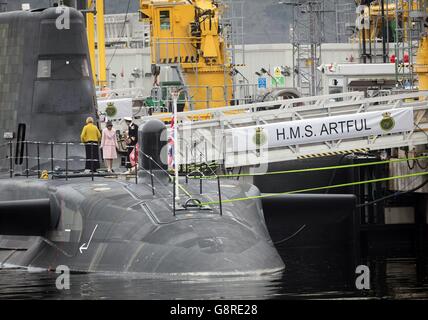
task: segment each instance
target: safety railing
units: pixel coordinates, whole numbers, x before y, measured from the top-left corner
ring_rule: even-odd
[[[277,101],[241,106],[234,106],[222,108],[178,113],[178,137],[175,142],[185,151],[183,145],[198,146],[204,151],[208,162],[217,162],[229,168],[236,168],[314,157],[335,153],[353,152],[357,150],[381,150],[386,148],[411,147],[426,144],[427,135],[425,131],[428,125],[426,119],[427,102],[428,92],[418,92],[413,93],[371,98],[365,98],[359,93],[351,93]],[[414,127],[408,131],[397,132],[374,136],[369,133],[366,137],[342,139],[333,139],[329,141],[324,141],[266,148],[261,156],[257,150],[243,150],[239,152],[234,152],[231,147],[232,139],[229,138],[233,129],[242,129],[278,123],[286,123],[301,120],[325,119],[325,121],[334,116],[357,116],[365,113],[407,109],[413,109],[414,115]],[[181,158],[180,163],[195,163],[194,159],[189,161],[184,154]],[[154,116],[144,119],[149,120],[158,117]],[[168,119],[168,114],[162,117]]]
[[[96,177],[105,177],[115,175],[115,173],[106,172],[100,169],[101,163],[98,150],[99,144],[91,142],[87,143],[64,142],[14,141],[10,141],[0,146],[0,172],[8,172],[9,178],[22,177],[28,178],[33,177],[40,179],[63,179],[67,181],[74,178],[90,178],[94,182]],[[149,160],[149,170],[137,165],[135,167],[135,185],[139,184],[139,176],[145,174],[149,176],[150,183],[148,185],[153,195],[156,196],[156,184],[158,184],[166,189],[170,194],[170,191],[154,172],[159,170],[168,176],[173,186],[172,196],[173,200],[172,206],[173,210],[173,214],[175,217],[177,212],[176,193],[176,186],[181,181],[176,181],[175,177],[166,170],[150,156],[146,154],[142,151],[138,149],[138,159],[145,158]],[[181,187],[183,191],[188,197],[183,207],[186,211],[188,208],[197,207],[203,210],[203,206],[199,205],[202,201],[192,196],[188,191]],[[186,184],[188,184],[191,167],[188,165],[182,167],[181,173],[186,177]],[[218,191],[220,206],[220,215],[223,215],[221,196],[221,184],[218,180]],[[200,195],[203,195],[203,181],[201,178],[200,185]],[[87,159],[86,150],[89,146],[89,154]],[[129,165],[130,161],[126,161],[124,165]],[[84,169],[82,162],[86,164]],[[215,174],[213,170],[210,174]],[[91,170],[89,172],[82,170]],[[202,154],[200,159],[202,162]]]
[[[147,89],[145,88],[135,87],[137,88],[129,88],[109,89],[107,88],[96,92],[98,100],[102,100],[116,99],[125,98],[142,98],[148,95]]]
[[[177,160],[186,159],[185,162],[180,165],[180,172],[185,175],[185,180],[187,185],[189,183],[189,179],[193,177],[199,178],[199,194],[203,196],[204,190],[203,185],[203,181],[205,177],[209,176],[217,180],[217,189],[219,201],[218,200],[220,214],[222,217],[223,213],[223,206],[221,186],[220,175],[216,172],[220,167],[217,162],[209,162],[207,152],[207,145],[205,145],[204,153],[198,146],[194,145],[190,146],[185,140],[181,140],[182,146],[179,151]],[[189,160],[193,157],[193,161]],[[198,204],[202,206],[200,201]]]
[[[160,65],[169,65],[176,68],[179,66],[179,77],[183,78],[180,72],[183,70],[187,73],[194,73],[194,78],[193,85],[184,84],[187,94],[186,103],[189,107],[189,110],[193,110],[195,104],[199,107],[196,109],[217,107],[229,104],[252,103],[257,96],[256,91],[257,86],[248,84],[238,85],[214,86],[209,86],[199,85],[199,69],[210,65],[214,65],[218,68],[220,68],[220,72],[224,72],[225,79],[224,83],[227,84],[226,79],[229,79],[229,73],[232,71],[224,65],[227,59],[226,52],[224,57],[216,57],[201,59],[200,54],[200,49],[202,42],[201,38],[197,37],[189,37],[185,38],[156,38],[152,39],[152,51],[153,63]],[[254,92],[250,95],[250,88]],[[184,79],[179,79],[184,83]]]
[[[253,103],[261,102],[260,99],[269,98],[267,91],[265,97],[257,84],[240,83],[232,85],[220,86],[184,85],[189,94],[184,102],[188,105],[196,104],[203,105],[208,109],[228,104],[235,105],[243,105]],[[147,89],[141,88],[122,88],[120,89],[110,89],[101,91],[97,91],[97,97],[99,101],[125,98],[140,99],[144,99],[151,95]],[[171,111],[168,106],[172,104],[171,92],[176,89],[174,87],[165,86],[158,89],[166,91],[158,97],[155,97],[154,106],[141,106],[146,110],[142,116]],[[297,95],[289,88],[279,88],[275,90],[290,90],[289,95],[279,97],[279,99],[288,98],[296,98]]]
[[[99,166],[100,160],[95,158],[99,153],[94,148],[90,148],[91,152],[90,159],[86,159],[86,152],[85,148],[88,146],[96,146],[98,149],[98,144],[94,143],[56,142],[26,141],[10,141],[0,146],[0,161],[7,162],[10,179],[16,176],[24,176],[28,177],[36,175],[40,177],[44,171],[53,177],[64,177],[67,181],[71,174],[80,171],[82,162],[90,163],[90,168],[85,168],[91,171],[93,180],[96,170]],[[80,164],[76,166],[70,166],[70,163],[76,163]]]
[[[205,106],[206,109],[210,109],[228,104],[237,105],[241,105],[256,102],[260,99],[260,93],[256,84],[235,84],[237,85],[217,86],[189,85],[184,86],[189,94],[189,99],[187,96],[185,101],[181,102],[189,105],[196,104]],[[157,99],[159,105],[155,107],[159,107],[161,102],[167,106],[163,109],[167,109],[167,113],[172,111],[167,107],[172,105],[173,101],[171,94],[176,89],[175,87],[166,86],[158,88],[164,91],[161,98]],[[277,88],[285,90],[288,88]]]
[[[197,64],[199,59],[197,47],[201,45],[201,39],[193,37],[189,37],[185,38],[153,38],[151,47],[152,51],[153,62],[157,64],[188,64],[192,66]]]
[[[342,93],[320,96],[270,101],[232,106],[227,106],[219,108],[215,108],[204,110],[198,110],[178,113],[179,120],[186,122],[193,122],[200,117],[211,119],[222,118],[228,115],[238,114],[237,118],[244,114],[252,118],[254,117],[254,113],[261,111],[271,111],[275,113],[285,112],[298,107],[302,108],[306,107],[312,109],[322,108],[329,105],[355,105],[364,99],[364,92],[350,92],[346,93]],[[173,116],[172,111],[171,113],[159,115],[154,115],[146,119],[162,119]]]

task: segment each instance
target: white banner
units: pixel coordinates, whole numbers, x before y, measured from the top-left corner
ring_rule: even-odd
[[[113,121],[120,121],[127,117],[133,117],[133,112],[132,108],[133,106],[133,102],[131,98],[126,98],[122,99],[116,99],[102,100],[98,100],[98,110],[100,117],[101,122],[107,122],[108,120]]]
[[[227,143],[229,152],[241,152],[262,149],[316,143],[329,141],[350,139],[404,132],[411,131],[414,129],[414,118],[413,109],[407,108],[387,111],[363,113],[294,121],[227,130]]]

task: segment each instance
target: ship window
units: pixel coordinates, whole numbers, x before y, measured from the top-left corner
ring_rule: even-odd
[[[89,77],[89,68],[87,60],[84,58],[82,62],[82,76],[85,77]]]
[[[89,77],[89,66],[86,57],[72,56],[74,57],[57,57],[41,58],[38,63],[38,78],[41,79],[66,80],[78,80]]]
[[[38,68],[37,77],[40,78],[50,78],[51,76],[51,60],[39,60],[38,63]]]
[[[170,11],[168,10],[166,11],[160,11],[160,26],[161,30],[170,30]]]

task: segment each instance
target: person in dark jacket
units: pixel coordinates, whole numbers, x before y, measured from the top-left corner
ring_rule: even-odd
[[[132,167],[130,157],[131,154],[134,150],[138,142],[138,133],[139,127],[134,122],[133,124],[133,119],[131,117],[128,117],[124,118],[128,127],[127,142],[127,164],[128,172],[126,173],[131,173],[131,169]]]

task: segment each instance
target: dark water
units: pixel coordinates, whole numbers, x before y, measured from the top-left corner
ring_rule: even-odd
[[[333,248],[327,249],[278,248],[286,264],[286,271],[282,274],[274,276],[264,276],[257,278],[231,278],[172,280],[146,279],[124,276],[115,277],[103,275],[85,274],[71,275],[71,290],[61,291],[57,290],[55,285],[57,274],[48,272],[34,273],[18,270],[0,270],[0,299],[194,299],[365,299],[369,298],[412,299],[428,299],[428,266],[425,260],[408,257],[371,257],[364,260],[371,270],[371,289],[366,291],[355,290],[355,267],[346,257],[346,252],[340,252]]]

